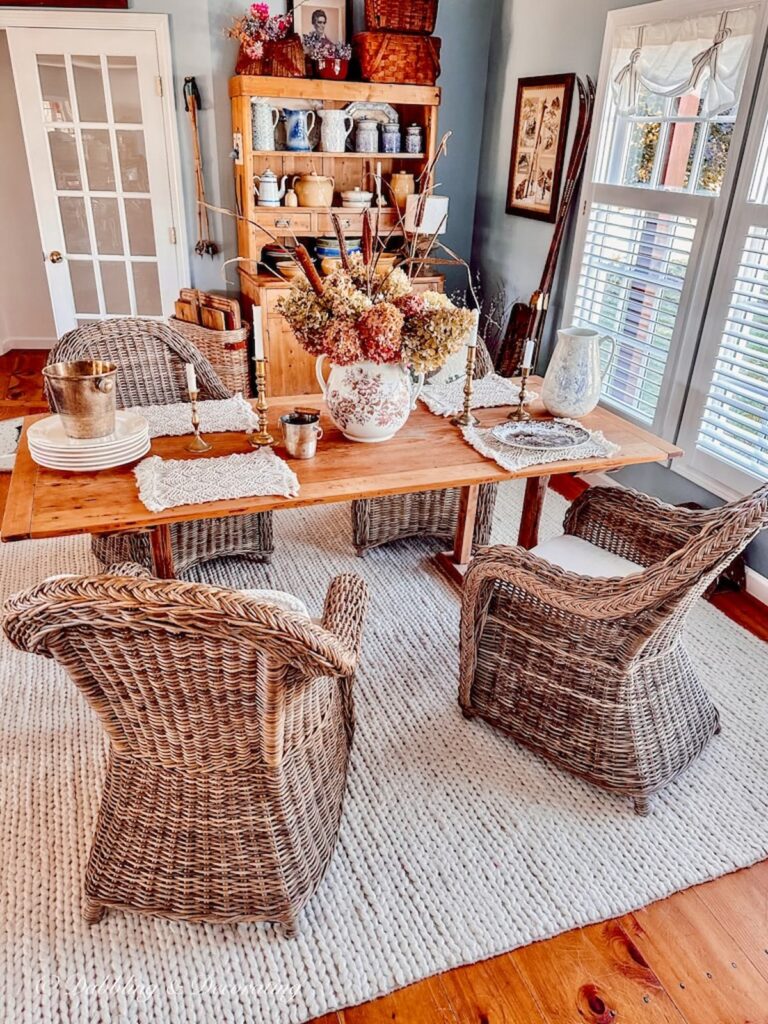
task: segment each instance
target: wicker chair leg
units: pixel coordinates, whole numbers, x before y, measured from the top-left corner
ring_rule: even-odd
[[[287,922],[283,922],[282,927],[284,937],[290,939],[298,938],[299,930],[296,920],[294,919]]]
[[[647,796],[642,796],[634,797],[634,808],[637,815],[642,816],[648,816],[651,812],[651,802],[650,797],[646,795]]]
[[[99,923],[102,919],[105,913],[106,909],[105,905],[89,896],[85,896],[82,908],[82,916],[84,921],[90,925]]]

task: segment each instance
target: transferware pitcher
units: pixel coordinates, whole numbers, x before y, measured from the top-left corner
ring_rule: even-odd
[[[603,342],[609,342],[610,352],[605,368],[606,373],[614,357],[615,341],[609,336],[601,336],[591,328],[569,327],[558,331],[558,341],[546,373],[542,389],[542,401],[548,411],[555,416],[579,418],[586,415],[597,406],[601,392],[603,376],[600,347]]]

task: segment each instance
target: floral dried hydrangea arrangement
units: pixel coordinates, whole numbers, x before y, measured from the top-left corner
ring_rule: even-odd
[[[253,3],[245,15],[235,19],[227,34],[232,38],[237,39],[246,55],[255,61],[264,55],[264,43],[280,41],[286,38],[293,29],[293,14],[270,15],[268,3]]]
[[[286,318],[302,348],[314,355],[326,355],[331,362],[343,366],[366,360],[379,364],[402,363],[417,373],[428,373],[438,369],[452,355],[460,349],[473,325],[470,309],[455,306],[446,295],[431,291],[416,293],[408,276],[399,268],[380,271],[367,212],[364,221],[362,254],[347,255],[342,232],[338,232],[343,265],[322,281],[305,249],[296,252],[305,274],[295,279],[289,294],[278,303],[278,311]]]

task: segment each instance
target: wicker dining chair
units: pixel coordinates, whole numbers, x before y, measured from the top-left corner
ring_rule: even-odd
[[[109,739],[107,774],[85,874],[83,918],[94,924],[111,908],[191,921],[265,921],[283,924],[288,934],[295,934],[297,916],[323,880],[337,841],[354,727],[352,692],[368,595],[366,584],[355,575],[340,575],[329,584],[321,624],[240,592],[199,584],[152,579],[142,566],[118,566],[97,577],[55,577],[7,600],[3,627],[11,643],[23,650],[52,658],[63,666],[98,716]]]
[[[118,408],[149,405],[163,405],[188,401],[185,371],[185,363],[194,364],[201,400],[231,398],[231,393],[224,386],[209,361],[187,340],[162,322],[134,318],[121,318],[83,325],[63,336],[51,352],[49,363],[93,358],[108,360],[118,365],[115,388]],[[173,561],[178,574],[195,564],[214,558],[236,555],[267,563],[274,549],[272,512],[263,512],[231,517],[198,520],[171,525]],[[152,567],[148,534],[127,532],[93,537],[93,553],[105,565],[129,561]]]
[[[681,637],[685,623],[694,603],[747,543],[768,525],[768,484],[744,499],[712,510],[692,511],[670,506],[650,497],[619,488],[591,488],[573,503],[564,520],[565,535],[545,542],[530,551],[501,545],[486,549],[474,560],[465,578],[462,603],[459,703],[466,717],[480,717],[559,766],[611,792],[632,797],[638,814],[649,813],[651,796],[673,780],[696,759],[719,728],[718,712],[698,679]]]
[[[359,499],[352,502],[351,512],[352,520],[353,542],[359,556],[374,547],[405,538],[427,536],[451,542],[455,534],[459,515],[460,487],[403,494],[398,494],[369,499]],[[476,546],[489,544],[497,492],[497,484],[480,484],[473,542]],[[493,363],[484,341],[478,337],[475,380],[493,372]]]

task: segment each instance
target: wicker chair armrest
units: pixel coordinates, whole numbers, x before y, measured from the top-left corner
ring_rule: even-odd
[[[594,544],[614,554],[646,566],[660,562],[682,547],[705,527],[721,515],[721,509],[693,510],[675,507],[650,496],[628,489],[613,487],[591,487],[572,503],[564,519],[564,532]]]
[[[364,580],[355,574],[342,574],[332,580],[326,595],[321,625],[323,629],[334,635],[346,649],[356,668],[361,646],[363,626],[369,599],[369,590]]]

